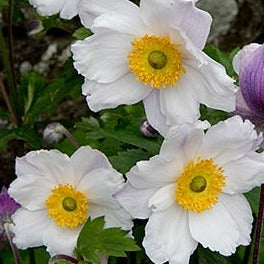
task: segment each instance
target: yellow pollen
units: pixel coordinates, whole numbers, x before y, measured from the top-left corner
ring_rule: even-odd
[[[87,217],[88,204],[86,195],[72,187],[72,186],[68,184],[64,185],[59,184],[56,188],[52,189],[51,193],[47,199],[46,199],[45,203],[47,210],[48,215],[56,222],[58,226],[65,228],[67,227],[71,228],[75,228],[80,224],[86,221]]]
[[[129,63],[129,67],[131,71],[136,77],[138,81],[142,82],[146,85],[159,89],[160,88],[165,88],[169,85],[176,86],[181,74],[185,74],[185,69],[182,64],[182,55],[179,50],[176,44],[171,43],[169,37],[165,37],[151,36],[146,35],[141,38],[137,37],[135,41],[131,43],[133,48],[128,54]]]
[[[224,170],[216,164],[214,163],[213,159],[206,159],[204,160],[198,157],[194,160],[190,160],[185,166],[181,175],[177,180],[175,194],[175,199],[186,211],[190,211],[200,213],[206,210],[212,209],[213,205],[218,203],[218,197],[222,192],[222,188],[226,185],[225,181]]]

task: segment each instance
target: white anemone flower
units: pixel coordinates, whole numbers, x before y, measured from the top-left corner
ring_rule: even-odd
[[[48,251],[51,255],[61,254],[72,255],[80,231],[88,217],[94,218],[105,215],[106,227],[120,227],[126,230],[130,230],[132,226],[131,218],[112,195],[122,187],[124,183],[122,175],[114,170],[104,154],[87,146],[80,148],[70,157],[56,150],[48,150],[33,151],[22,157],[16,159],[16,169],[17,179],[11,183],[8,194],[23,206],[12,216],[15,225],[12,230],[15,234],[14,241],[19,248],[24,249],[31,247],[46,246]]]
[[[145,230],[143,245],[149,258],[156,264],[160,264],[167,261],[171,264],[189,264],[189,258],[199,243],[213,251],[218,251],[223,255],[228,256],[235,252],[237,245],[249,245],[253,219],[250,206],[242,193],[247,192],[264,182],[264,155],[255,152],[262,139],[262,135],[257,135],[251,122],[247,120],[244,123],[240,117],[235,116],[229,119],[209,128],[207,132],[184,125],[180,128],[175,126],[170,129],[158,155],[147,161],[138,162],[127,175],[128,181],[122,190],[115,196],[124,207],[133,217],[143,219],[149,218]]]
[[[235,93],[236,89],[231,78],[226,73],[224,67],[213,60],[202,52],[210,29],[211,17],[208,13],[196,8],[194,2],[189,0],[140,0],[140,7],[127,0],[91,0],[80,2],[80,16],[83,24],[91,29],[95,34],[72,45],[72,49],[75,69],[86,78],[82,90],[87,99],[90,110],[97,111],[108,108],[113,108],[121,104],[133,104],[143,100],[147,118],[151,125],[162,134],[165,135],[169,126],[183,122],[194,123],[200,116],[199,107],[201,102],[209,107],[226,111],[233,111],[235,107]]]
[[[64,19],[70,19],[77,15],[78,15],[79,11],[78,6],[80,0],[29,0],[29,3],[34,6],[37,10],[38,13],[42,16],[49,16],[54,15],[59,13],[60,17]]]

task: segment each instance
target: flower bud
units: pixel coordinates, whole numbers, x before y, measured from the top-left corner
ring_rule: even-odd
[[[140,130],[143,135],[147,137],[157,137],[159,133],[151,126],[147,120],[146,120],[142,122],[140,126]]]
[[[36,19],[34,19],[30,21],[27,26],[28,34],[29,37],[36,34],[41,32],[44,29],[41,21]]]
[[[44,141],[48,143],[49,144],[57,143],[63,139],[65,134],[65,130],[64,126],[57,122],[53,122],[49,124],[48,124],[44,130],[43,133],[43,137]]]
[[[233,64],[235,70],[239,75],[240,90],[238,91],[237,96],[236,109],[235,113],[241,115],[245,119],[249,119],[256,125],[259,130],[264,130],[264,68],[264,44],[261,45],[253,43],[244,47],[238,54],[234,57]]]
[[[11,219],[12,214],[17,210],[20,206],[14,199],[10,197],[5,187],[2,187],[2,189],[0,195],[0,238],[2,235],[4,230],[3,226],[5,222],[12,222]]]

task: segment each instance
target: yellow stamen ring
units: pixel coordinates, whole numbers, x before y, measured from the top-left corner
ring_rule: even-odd
[[[200,213],[213,207],[213,205],[218,203],[218,197],[222,192],[222,188],[226,185],[225,181],[224,170],[220,167],[214,163],[215,162],[211,159],[202,160],[199,156],[195,159],[188,162],[179,178],[178,179],[176,184],[175,199],[185,210]]]
[[[56,188],[52,189],[51,193],[45,202],[46,207],[48,215],[56,222],[58,226],[65,228],[65,227],[74,228],[80,224],[86,221],[87,217],[88,204],[86,195],[72,187],[72,186],[68,184],[66,185],[58,185]]]
[[[145,84],[155,88],[165,88],[169,85],[176,86],[181,74],[185,73],[185,69],[182,64],[182,55],[178,48],[175,44],[171,43],[169,38],[165,37],[151,36],[146,35],[141,38],[137,38],[132,44],[133,48],[128,54],[129,64],[130,71],[135,74],[137,79]]]

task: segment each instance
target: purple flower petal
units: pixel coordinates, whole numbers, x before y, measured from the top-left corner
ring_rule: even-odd
[[[2,187],[2,190],[0,194],[0,225],[4,225],[2,224],[7,221],[11,221],[11,216],[20,206],[14,199],[10,197],[5,187]]]
[[[251,54],[243,57],[241,61],[240,68],[240,85],[243,97],[249,108],[255,115],[262,116],[264,115],[264,45],[260,45],[259,48],[255,49]]]

